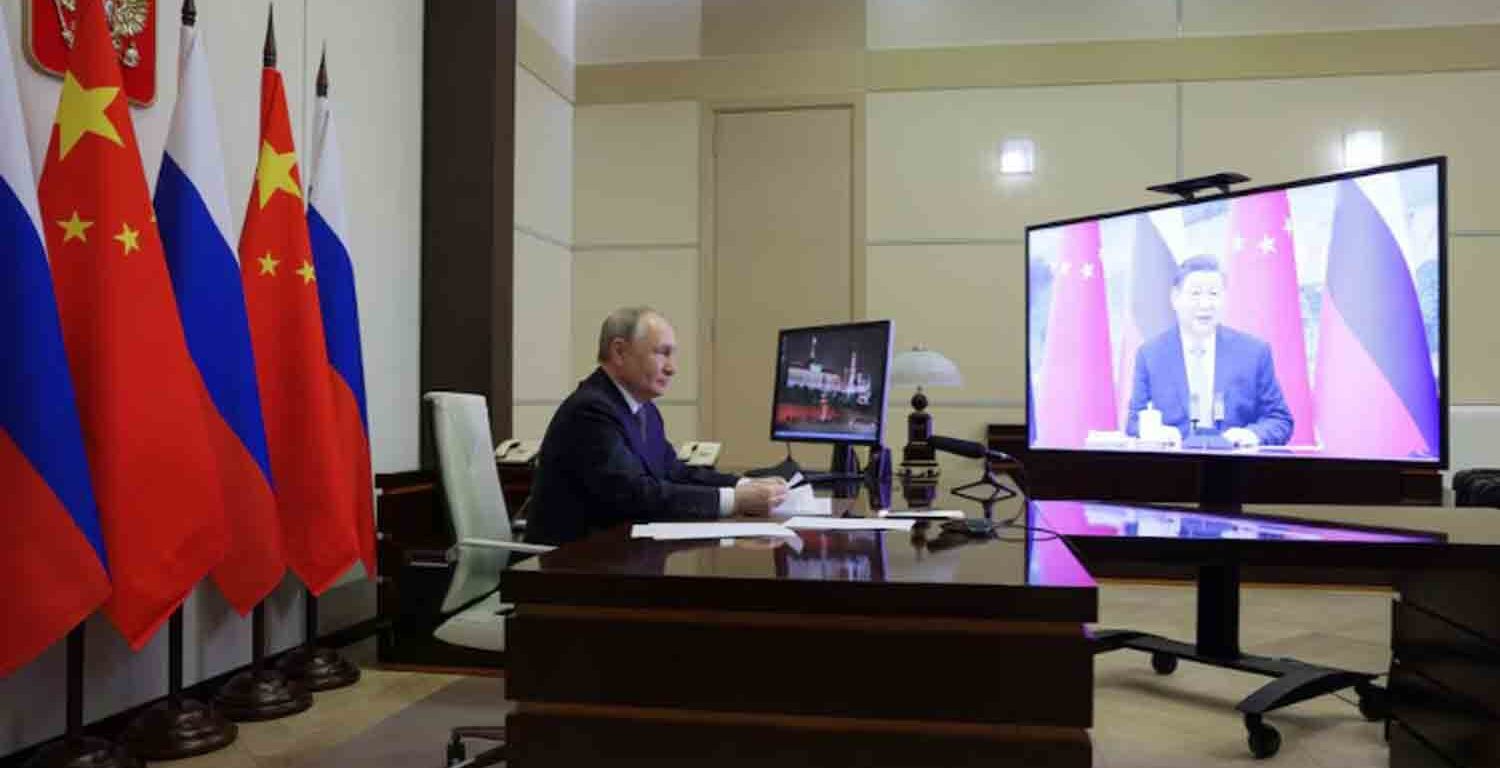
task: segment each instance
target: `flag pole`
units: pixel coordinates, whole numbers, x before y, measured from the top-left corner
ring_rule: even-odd
[[[149,760],[171,760],[214,752],[233,743],[237,737],[237,727],[209,706],[199,701],[182,696],[184,642],[183,637],[183,608],[180,604],[169,619],[169,639],[168,662],[169,684],[167,699],[149,708],[135,719],[127,728],[125,740],[135,754]]]
[[[233,721],[254,721],[274,719],[302,712],[312,706],[312,697],[302,685],[288,680],[281,672],[265,664],[265,607],[263,599],[252,610],[252,663],[250,669],[235,676],[221,688],[215,699],[215,706]],[[274,5],[268,8],[268,19],[263,55],[263,66],[270,69],[276,66],[277,54],[274,33]]]
[[[360,679],[360,669],[335,650],[317,645],[318,631],[318,597],[304,586],[305,614],[305,637],[304,644],[284,655],[279,665],[282,672],[289,678],[301,682],[310,692],[336,689],[352,685]],[[316,82],[316,97],[327,98],[329,90],[329,80],[327,70],[326,41],[322,51]]]
[[[83,736],[83,697],[85,630],[81,622],[67,635],[66,700],[66,731],[61,739],[41,749],[28,763],[28,768],[141,768],[145,764],[122,746],[100,738]]]

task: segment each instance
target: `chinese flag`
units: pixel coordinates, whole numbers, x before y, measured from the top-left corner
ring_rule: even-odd
[[[303,194],[282,79],[274,66],[262,71],[259,158],[238,247],[274,481],[288,564],[315,596],[323,592],[360,557],[358,541],[351,514],[352,488],[346,462],[341,458],[333,396],[333,375],[326,349],[317,282],[303,202]]]
[[[217,469],[205,422],[210,401],[189,354],[177,313],[118,66],[100,0],[83,0],[77,40],[64,79],[39,188],[42,224],[51,258],[65,347],[72,372],[113,587],[105,612],[134,649],[139,649],[193,587],[223,557],[226,543]]]
[[[1101,237],[1097,221],[1069,225],[1063,229],[1060,253],[1053,267],[1054,280],[1042,365],[1036,391],[1036,445],[1048,447],[1084,447],[1089,430],[1118,430],[1112,372],[1107,295],[1100,253]]]

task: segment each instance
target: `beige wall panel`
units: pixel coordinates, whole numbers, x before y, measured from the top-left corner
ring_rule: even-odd
[[[706,0],[702,0],[702,32],[701,55],[705,57],[797,51],[863,49],[865,44],[865,0]]]
[[[573,106],[528,71],[518,66],[516,70],[515,224],[563,244],[570,244],[573,239]]]
[[[919,343],[944,354],[959,367],[965,385],[959,388],[939,388],[928,393],[933,401],[1001,402],[1024,410],[1025,297],[1024,250],[1020,245],[922,245],[918,246],[871,246],[867,248],[867,313],[870,318],[890,318],[895,321],[897,350],[909,349]],[[910,390],[900,397],[910,398]]]
[[[576,61],[589,64],[672,59],[692,59],[698,57],[702,24],[702,0],[576,0]]]
[[[523,22],[545,39],[552,48],[570,59],[574,59],[577,0],[519,0],[517,7],[518,20]]]
[[[612,250],[579,252],[575,254],[573,273],[571,380],[580,380],[595,368],[599,328],[607,314],[621,306],[645,304],[657,308],[672,321],[678,346],[677,372],[666,398],[670,400],[696,400],[699,390],[700,349],[699,342],[699,254],[696,249],[685,248],[653,251]]]
[[[700,112],[696,102],[579,107],[576,111],[574,186],[576,193],[576,240],[577,245],[658,244],[686,244],[698,241]]]
[[[1495,140],[1495,126],[1500,124],[1500,71],[1484,72],[1185,84],[1183,91],[1183,156],[1186,177],[1226,170],[1242,171],[1260,185],[1341,170],[1342,135],[1350,129],[1377,129],[1383,131],[1387,163],[1445,153],[1449,156],[1449,230],[1500,230],[1500,205],[1495,204],[1500,176],[1500,145]]]
[[[685,401],[677,397],[675,390],[670,393],[664,402],[658,401],[658,408],[662,415],[667,438],[674,446],[686,441],[695,440],[706,437],[699,434],[698,419],[698,403]]]
[[[1182,0],[1182,23],[1184,35],[1222,35],[1364,29],[1394,27],[1417,27],[1500,22],[1500,4],[1492,0],[1425,0],[1421,3],[1373,2],[1366,0],[1260,0],[1253,2],[1238,0]]]
[[[514,269],[515,286],[513,310],[513,398],[517,400],[543,400],[562,397],[574,383],[569,363],[571,350],[571,286],[573,270],[571,253],[553,244],[518,231],[513,236],[515,252]]]
[[[1175,178],[1175,93],[1171,84],[974,90],[870,94],[867,104],[867,236],[870,241],[972,238],[1023,238],[1025,225],[1150,202],[1145,186]],[[1029,177],[997,177],[990,168],[1001,138],[1014,135],[1029,136],[1037,145],[1037,171]]]
[[[909,0],[868,0],[868,45],[870,49],[975,45],[1003,43],[1169,37],[1176,35],[1175,0],[1070,0],[1066,2],[1041,3],[1030,0],[929,0],[920,3]]]
[[[517,23],[516,57],[519,65],[534,75],[569,103],[576,101],[576,88],[575,65],[571,58],[554,47],[552,43],[521,18]]]
[[[1463,405],[1500,404],[1500,334],[1496,334],[1495,286],[1500,285],[1500,237],[1450,238],[1448,286],[1450,302],[1449,307],[1450,402]]]
[[[493,436],[497,443],[510,437],[521,439],[540,439],[544,437],[547,428],[561,400],[554,402],[541,403],[531,402],[515,404],[512,408],[512,422],[514,434],[508,436]],[[516,510],[511,510],[512,515]]]

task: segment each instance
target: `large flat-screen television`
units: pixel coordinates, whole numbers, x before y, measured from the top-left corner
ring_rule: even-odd
[[[1109,451],[1174,456],[1373,462],[1410,466],[1447,466],[1446,246],[1446,158],[1437,157],[1218,195],[1032,226],[1027,229],[1027,349],[1028,445],[1035,451]]]
[[[879,446],[882,442],[893,335],[893,322],[881,320],[780,330],[779,334],[770,437],[773,441],[824,442]]]

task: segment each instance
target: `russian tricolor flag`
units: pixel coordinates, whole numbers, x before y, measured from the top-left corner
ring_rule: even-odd
[[[215,412],[207,421],[222,484],[229,537],[227,555],[212,576],[230,604],[243,615],[275,588],[286,570],[239,263],[229,243],[229,209],[216,114],[209,83],[206,54],[194,26],[183,25],[181,35],[179,89],[156,190],[154,205],[178,308],[190,352],[211,397]]]
[[[352,262],[346,245],[348,238],[341,181],[342,173],[340,153],[327,92],[326,55],[318,76],[317,120],[313,151],[313,174],[309,189],[308,225],[328,356],[334,371],[334,396],[338,429],[352,483],[354,525],[359,541],[360,557],[367,576],[375,575],[373,496],[367,408],[356,292]]]
[[[91,614],[110,594],[104,545],[50,271],[40,233],[36,181],[30,163],[6,26],[0,17],[0,487],[7,498],[0,516],[0,583],[8,586],[0,605],[0,678],[25,665]]]

